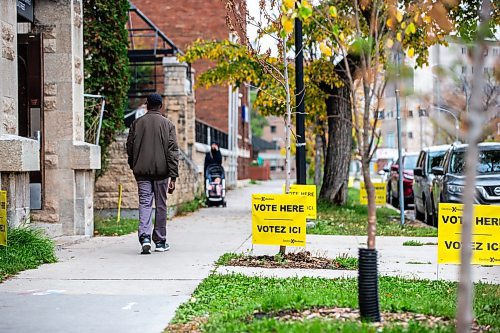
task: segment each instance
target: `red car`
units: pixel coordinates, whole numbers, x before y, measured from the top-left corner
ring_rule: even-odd
[[[405,208],[410,204],[414,204],[413,185],[414,176],[413,171],[416,166],[418,157],[418,153],[408,153],[402,156],[403,162],[403,191]],[[387,186],[387,203],[391,204],[395,207],[399,207],[399,160],[391,165],[390,169],[390,173]]]

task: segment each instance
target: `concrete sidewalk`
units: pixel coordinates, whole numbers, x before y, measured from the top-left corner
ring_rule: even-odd
[[[0,332],[52,332],[162,332],[173,316],[177,307],[188,299],[198,284],[210,274],[215,260],[224,253],[234,251],[242,246],[251,233],[250,214],[251,193],[280,192],[282,182],[267,182],[228,192],[228,208],[206,208],[188,216],[176,218],[168,225],[170,251],[165,253],[154,253],[148,256],[139,255],[139,245],[135,234],[121,237],[99,237],[58,250],[59,262],[21,273],[13,279],[0,284]]]
[[[437,265],[437,245],[409,246],[402,246],[406,240],[417,240],[423,243],[430,243],[437,244],[437,237],[400,237],[378,236],[376,242],[379,259],[379,276],[398,276],[407,278],[439,280],[458,281],[458,265]],[[306,245],[308,251],[315,255],[333,258],[344,255],[358,258],[358,249],[366,246],[366,236],[342,236],[308,235]],[[344,277],[357,277],[357,271],[336,270],[298,269],[283,269],[240,267],[218,267],[216,271],[223,274],[234,273],[240,273],[252,276],[284,277],[303,276],[333,278]],[[500,266],[473,266],[473,281],[478,282],[484,282],[500,284]],[[242,253],[252,252],[256,255],[273,255],[277,253],[277,247],[261,246],[252,246],[250,238],[241,247],[237,252]],[[290,251],[297,251],[297,248],[290,248]]]

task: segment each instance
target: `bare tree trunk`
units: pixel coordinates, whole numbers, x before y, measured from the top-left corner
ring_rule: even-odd
[[[352,115],[350,93],[350,88],[347,82],[344,86],[332,90],[332,94],[327,98],[326,102],[328,121],[328,139],[326,156],[324,164],[324,171],[323,182],[320,193],[320,197],[334,204],[341,205],[347,203],[348,178],[352,144]]]
[[[368,249],[375,249],[376,229],[376,202],[375,189],[372,182],[370,173],[369,162],[363,161],[362,166],[363,179],[365,184],[366,189],[368,198],[368,213],[367,236],[367,245]]]
[[[321,170],[322,152],[322,139],[320,134],[318,133],[315,138],[315,167],[314,172],[315,170],[314,181],[316,186],[318,186],[321,184],[322,176]]]
[[[461,239],[461,256],[460,275],[457,305],[457,333],[465,333],[470,332],[473,320],[473,286],[471,274],[472,242],[473,207],[476,188],[477,164],[479,152],[478,145],[485,120],[485,116],[482,103],[484,80],[483,76],[484,58],[483,54],[485,49],[484,40],[484,33],[489,20],[491,2],[487,0],[483,2],[481,13],[481,23],[478,30],[478,43],[473,54],[473,67],[475,70],[472,85],[470,104],[468,141],[469,145],[466,154],[466,164],[465,185],[463,198],[464,202],[462,222]]]

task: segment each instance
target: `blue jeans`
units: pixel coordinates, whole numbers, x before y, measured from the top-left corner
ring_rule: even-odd
[[[139,198],[139,221],[138,234],[140,242],[145,237],[152,237],[153,242],[157,243],[166,241],[167,232],[166,228],[167,212],[167,194],[169,179],[163,179],[165,180],[153,181],[137,181]],[[155,212],[155,220],[154,229],[153,231],[152,215],[153,195],[155,202],[156,209]]]

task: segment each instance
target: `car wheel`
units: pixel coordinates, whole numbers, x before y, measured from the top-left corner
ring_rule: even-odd
[[[399,208],[399,195],[396,197],[394,197],[394,194],[393,196],[391,192],[391,202],[392,206],[396,207],[394,208]]]
[[[420,221],[423,222],[425,222],[425,214],[421,213],[418,209],[416,202],[415,201],[414,206],[415,218]],[[423,199],[425,202],[425,197]],[[425,209],[425,205],[424,203],[424,207]]]
[[[431,200],[431,207],[428,207],[427,201],[423,204],[425,204],[425,223],[429,225],[429,226],[433,226],[437,228],[437,220],[435,217],[434,211],[433,207],[434,207],[432,199]]]
[[[387,184],[386,199],[386,203],[388,204],[392,204],[392,195],[391,190],[390,183]]]

